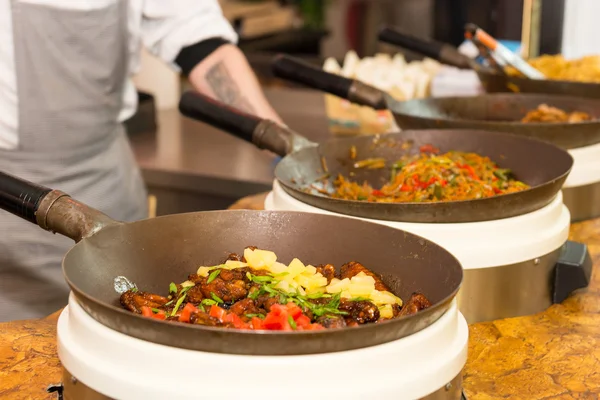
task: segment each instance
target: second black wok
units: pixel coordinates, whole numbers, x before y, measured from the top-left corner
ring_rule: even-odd
[[[534,211],[550,203],[561,188],[573,165],[573,158],[565,151],[545,142],[504,133],[469,130],[432,130],[412,131],[376,136],[366,136],[332,141],[319,145],[312,143],[290,129],[239,111],[200,94],[189,91],[182,96],[179,108],[184,115],[207,123],[285,157],[276,167],[275,176],[286,192],[300,201],[325,210],[347,215],[382,220],[428,223],[451,223],[485,221],[511,217]],[[350,157],[350,148],[355,147],[358,160],[375,157],[385,159],[390,166],[404,155],[417,153],[422,145],[433,145],[442,152],[453,151],[473,152],[489,157],[503,168],[510,168],[517,179],[526,183],[532,187],[523,191],[474,200],[439,202],[381,203],[336,199],[313,189],[325,181],[325,187],[331,185],[339,173],[358,182],[367,181],[375,188],[389,182],[390,168],[374,169],[356,168]]]

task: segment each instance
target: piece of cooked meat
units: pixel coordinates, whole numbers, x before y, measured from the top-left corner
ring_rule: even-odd
[[[255,303],[257,307],[261,308],[269,312],[271,308],[271,306],[275,304],[279,304],[279,298],[277,297],[272,297],[268,294],[263,294],[261,295],[256,298]]]
[[[421,293],[413,293],[407,302],[404,303],[398,315],[398,316],[402,316],[411,315],[416,313],[431,306],[431,304],[427,298]]]
[[[231,306],[229,310],[240,317],[245,317],[246,314],[258,314],[260,311],[256,305],[255,301],[249,298],[245,298],[237,302]]]
[[[218,277],[208,283],[205,282],[200,284],[200,288],[205,298],[213,298],[213,294],[222,300],[226,303],[233,303],[246,297],[248,293],[246,287],[246,283],[242,280],[234,280],[226,281]]]
[[[242,261],[242,256],[239,255],[235,253],[231,253],[226,259],[225,261]]]
[[[190,323],[195,324],[207,326],[225,326],[227,325],[222,323],[217,319],[212,317],[207,313],[200,311],[193,313],[190,317]]]
[[[346,327],[346,322],[342,316],[338,315],[324,315],[322,316],[317,318],[316,323],[320,324],[324,327],[329,329],[332,328],[342,328]]]
[[[328,285],[335,276],[336,271],[334,266],[330,264],[322,264],[315,267],[318,273],[321,273],[326,279],[327,277],[327,283]]]
[[[186,301],[194,304],[195,305],[199,304],[205,298],[200,287],[198,286],[194,286],[187,290],[186,295]]]
[[[120,302],[123,307],[132,312],[141,313],[141,309],[143,306],[147,306],[151,308],[159,308],[165,305],[169,300],[168,298],[154,294],[138,291],[133,291],[129,290],[120,296]]]
[[[354,320],[359,324],[363,324],[376,321],[380,318],[380,313],[378,307],[374,304],[372,302],[363,300],[359,301],[340,300],[339,310],[347,312],[349,317]]]
[[[391,292],[391,290],[383,281],[379,276],[365,267],[361,264],[353,261],[342,265],[340,275],[341,279],[351,278],[358,274],[362,272],[369,276],[373,277],[375,281],[375,289],[381,291],[386,291]]]

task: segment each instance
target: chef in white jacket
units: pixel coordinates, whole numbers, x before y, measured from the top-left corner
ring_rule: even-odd
[[[146,218],[146,191],[121,123],[135,112],[137,95],[129,77],[137,71],[141,46],[187,75],[196,89],[235,107],[281,122],[264,97],[256,78],[242,53],[234,44],[237,38],[229,23],[223,16],[217,0],[0,0],[0,170],[52,188],[61,190],[119,220],[129,221]],[[42,317],[64,306],[67,302],[68,288],[63,279],[60,267],[61,259],[73,243],[69,240],[46,232],[0,209],[0,321]]]

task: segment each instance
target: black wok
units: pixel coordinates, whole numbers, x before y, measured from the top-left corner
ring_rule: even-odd
[[[430,325],[447,311],[460,286],[463,273],[459,262],[447,251],[426,239],[389,227],[348,218],[292,212],[242,211],[219,211],[172,215],[131,223],[118,222],[59,191],[51,190],[0,172],[0,207],[49,231],[61,234],[78,242],[63,259],[63,274],[81,306],[97,321],[119,332],[148,341],[181,348],[220,353],[260,355],[286,355],[323,353],[355,349],[384,343],[410,335]],[[219,264],[231,251],[240,251],[248,244],[275,251],[283,262],[289,262],[295,257],[314,264],[331,263],[338,266],[352,260],[361,262],[380,275],[396,294],[407,300],[413,291],[420,291],[432,301],[433,306],[416,314],[384,323],[365,325],[355,328],[290,333],[242,331],[160,321],[143,317],[125,310],[119,304],[119,296],[114,287],[114,278],[124,276],[136,284],[139,289],[156,293],[166,293],[170,281],[182,282],[201,265]]]
[[[452,97],[417,99],[405,101],[390,100],[389,106],[399,127],[403,129],[479,129],[491,131],[509,132],[546,141],[564,149],[571,149],[600,143],[600,100],[568,96],[541,94],[512,94],[496,93],[471,97]],[[527,112],[537,108],[542,103],[568,112],[581,111],[599,119],[575,123],[524,123],[520,122]]]
[[[577,96],[591,98],[600,98],[600,84],[571,81],[554,80],[548,79],[539,80],[516,76],[511,76],[499,73],[492,69],[483,67],[468,57],[458,52],[456,48],[450,45],[409,35],[392,28],[384,27],[380,32],[378,37],[380,41],[405,48],[409,50],[417,52],[446,64],[463,69],[473,69],[478,75],[484,89],[488,92],[512,92],[552,94]]]
[[[286,192],[303,202],[326,210],[360,217],[407,222],[436,223],[474,222],[500,219],[524,214],[539,209],[552,201],[566,179],[573,165],[573,159],[567,152],[548,143],[512,134],[473,130],[436,130],[406,131],[374,137],[366,136],[339,140],[297,151],[292,145],[283,151],[270,145],[263,133],[268,126],[271,137],[297,137],[298,135],[271,123],[262,122],[255,117],[241,114],[192,92],[184,94],[180,108],[184,115],[203,120],[245,139],[263,143],[258,146],[271,149],[281,155],[292,153],[283,159],[275,170],[276,177]],[[326,174],[321,162],[322,157],[326,162],[329,174],[334,179],[339,173],[360,182],[367,180],[372,186],[377,187],[388,181],[390,176],[390,169],[371,170],[355,169],[349,159],[349,150],[352,145],[356,147],[359,159],[382,156],[390,165],[405,154],[417,152],[419,147],[430,143],[444,152],[454,150],[477,153],[491,158],[503,168],[510,168],[518,179],[530,185],[530,189],[515,193],[474,200],[445,202],[413,203],[374,203],[334,199],[317,192],[307,193],[307,188]],[[385,102],[386,94],[370,86],[365,97],[361,88],[367,86],[353,80],[325,72],[318,68],[286,56],[278,56],[272,64],[276,75],[356,101],[366,104],[376,91]],[[243,118],[246,122],[242,129],[232,126],[232,121]],[[403,143],[413,143],[409,149],[403,149]]]

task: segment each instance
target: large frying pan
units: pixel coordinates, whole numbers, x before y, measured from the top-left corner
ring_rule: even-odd
[[[80,304],[94,319],[115,330],[137,338],[174,347],[220,353],[260,355],[287,355],[323,353],[355,349],[386,343],[412,334],[430,325],[447,311],[460,286],[463,273],[459,262],[448,252],[436,244],[415,235],[389,227],[349,218],[293,212],[219,211],[172,215],[131,223],[118,222],[59,191],[48,189],[0,172],[0,207],[49,231],[58,233],[79,242],[67,254],[63,261],[64,276]],[[384,323],[367,325],[350,329],[284,333],[243,331],[167,322],[149,319],[122,309],[114,285],[114,278],[124,275],[141,290],[164,294],[170,281],[181,282],[200,265],[214,265],[220,263],[231,251],[240,251],[248,244],[275,251],[282,262],[289,262],[295,257],[312,264],[329,263],[339,266],[348,261],[359,261],[380,275],[395,293],[406,300],[414,290],[426,294],[433,306],[419,313]]]
[[[408,49],[437,60],[442,63],[464,69],[473,69],[477,73],[482,85],[487,92],[508,92],[515,91],[525,93],[539,93],[578,96],[590,98],[600,98],[600,84],[546,79],[542,80],[529,79],[524,77],[512,76],[496,73],[493,69],[482,67],[468,57],[458,52],[456,48],[450,45],[430,40],[421,39],[389,27],[385,27],[380,30],[378,37],[380,41]]]
[[[600,100],[568,96],[543,94],[517,94],[495,93],[480,96],[466,97],[452,97],[417,99],[405,101],[390,100],[389,106],[399,127],[403,129],[478,129],[492,131],[509,132],[546,141],[564,149],[571,149],[600,143]],[[527,112],[536,108],[541,104],[546,104],[568,112],[583,111],[598,119],[577,123],[524,123],[520,122]]]
[[[383,220],[428,223],[450,223],[495,220],[524,214],[538,209],[550,203],[561,188],[573,165],[573,158],[565,151],[545,142],[504,133],[469,130],[435,130],[407,131],[375,137],[371,136],[356,137],[317,145],[286,128],[269,121],[233,109],[208,97],[190,91],[182,95],[179,108],[183,115],[202,121],[285,157],[276,167],[275,176],[286,192],[300,201],[328,211],[360,217]],[[533,187],[525,191],[476,200],[421,203],[377,203],[336,199],[311,189],[311,185],[325,181],[329,186],[339,173],[360,182],[366,181],[377,187],[388,181],[391,173],[390,169],[358,169],[354,167],[354,161],[374,157],[384,158],[390,166],[405,154],[418,152],[419,146],[432,144],[443,152],[453,150],[475,152],[497,161],[504,168],[510,168],[518,178]],[[293,69],[298,76],[311,77],[311,72],[326,73],[308,66],[306,70]],[[356,160],[349,159],[351,146],[356,148],[358,156]],[[347,78],[333,76],[342,80]]]

